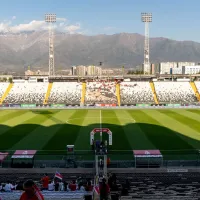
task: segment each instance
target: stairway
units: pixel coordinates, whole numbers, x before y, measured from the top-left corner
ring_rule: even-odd
[[[120,92],[120,83],[117,83],[116,86],[116,93],[118,105],[119,107],[121,105]]]
[[[160,104],[159,103],[156,92],[154,84],[154,82],[150,82],[150,86],[152,90],[154,101],[156,104]]]
[[[85,102],[86,88],[86,84],[84,81],[82,84],[82,91],[81,100],[81,104],[83,107]]]
[[[0,100],[0,106],[2,104],[5,99],[12,88],[13,87],[13,83],[10,83],[3,95]]]
[[[190,82],[190,84],[195,94],[195,96],[196,96],[198,101],[200,101],[200,95],[197,88],[195,83],[194,82]]]
[[[49,83],[48,86],[48,87],[45,97],[43,104],[47,104],[48,103],[48,99],[50,95],[51,90],[53,85],[53,83]]]

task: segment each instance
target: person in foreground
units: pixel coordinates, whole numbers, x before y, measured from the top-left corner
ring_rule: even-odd
[[[35,184],[32,180],[28,180],[24,183],[23,187],[24,189],[24,193],[21,195],[20,200],[44,200],[44,197],[43,196]]]

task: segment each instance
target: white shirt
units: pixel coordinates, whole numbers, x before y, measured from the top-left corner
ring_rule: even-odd
[[[48,190],[50,191],[54,191],[54,183],[50,183],[49,185],[48,183]]]
[[[5,191],[7,192],[11,191],[11,187],[12,189],[11,184],[6,184],[4,188]]]

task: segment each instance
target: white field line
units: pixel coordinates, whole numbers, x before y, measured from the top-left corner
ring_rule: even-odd
[[[100,131],[102,127],[102,114],[100,109]],[[100,134],[101,142],[102,140],[102,132],[101,130]]]

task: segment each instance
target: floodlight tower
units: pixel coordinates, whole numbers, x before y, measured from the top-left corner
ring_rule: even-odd
[[[45,22],[49,24],[49,76],[53,76],[55,75],[54,62],[54,37],[53,24],[56,23],[56,14],[45,14]]]
[[[149,54],[149,23],[152,22],[152,13],[141,13],[141,19],[143,23],[144,21],[145,25],[145,34],[144,49],[144,74],[148,74],[150,73],[150,69]]]

